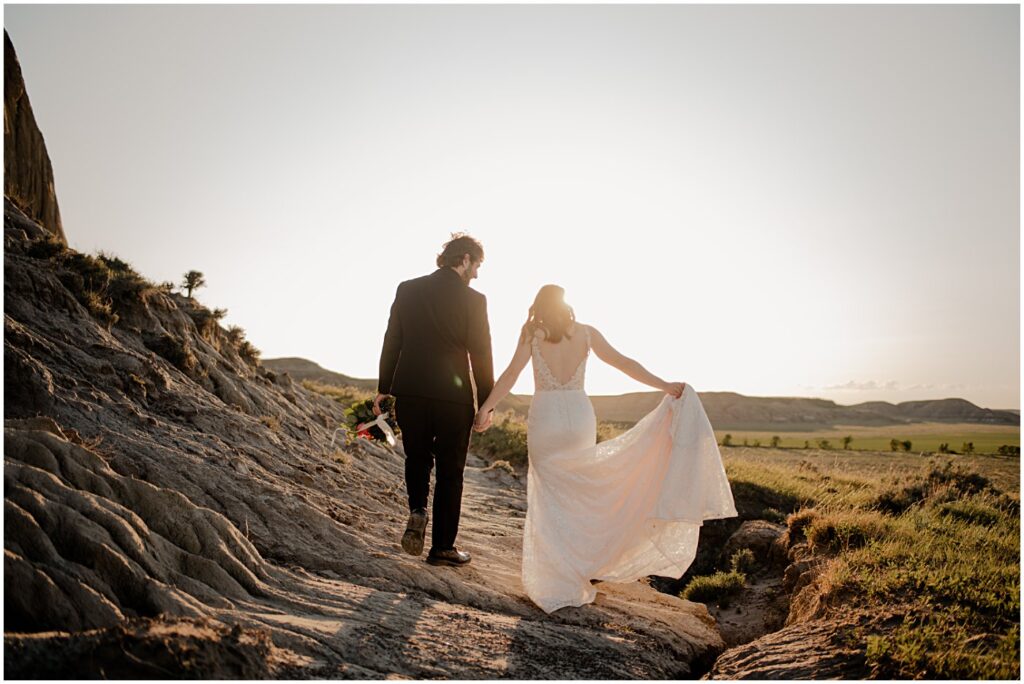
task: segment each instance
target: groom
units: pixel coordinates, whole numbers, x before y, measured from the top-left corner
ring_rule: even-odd
[[[484,295],[469,287],[483,260],[483,248],[477,240],[465,234],[454,234],[437,258],[438,269],[429,275],[402,282],[397,288],[380,357],[378,394],[374,402],[374,413],[381,414],[380,401],[390,395],[396,396],[395,411],[405,451],[405,474],[410,512],[407,528],[402,538],[402,549],[415,556],[422,552],[427,521],[427,504],[431,469],[436,464],[435,490],[433,500],[432,544],[426,560],[429,564],[460,566],[470,562],[470,554],[454,548],[460,515],[464,468],[476,410],[469,368],[475,381],[477,406],[481,405],[494,386],[490,333]],[[490,425],[490,414],[480,422],[483,429]]]

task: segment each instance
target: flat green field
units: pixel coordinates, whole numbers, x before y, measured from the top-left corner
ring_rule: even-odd
[[[903,452],[856,450],[788,449],[757,448],[738,446],[720,448],[727,471],[731,468],[766,467],[772,469],[803,471],[808,468],[844,481],[869,481],[878,486],[888,486],[908,475],[919,472],[937,459],[948,461],[983,475],[1003,491],[1020,495],[1020,461],[1018,457],[982,454],[922,456],[916,452]]]
[[[751,447],[755,440],[760,440],[762,446],[768,446],[773,435],[780,437],[780,447],[802,448],[807,440],[815,448],[819,439],[829,439],[833,448],[841,450],[843,436],[852,436],[850,450],[890,451],[890,440],[911,441],[911,452],[937,451],[940,443],[947,443],[950,449],[960,452],[964,442],[973,442],[975,453],[996,453],[1000,445],[1020,446],[1020,430],[1018,426],[993,426],[968,423],[955,424],[947,423],[914,423],[909,425],[886,426],[836,426],[831,429],[803,432],[778,432],[727,430],[714,430],[720,444],[726,434],[731,434],[732,445],[743,445],[744,438]]]

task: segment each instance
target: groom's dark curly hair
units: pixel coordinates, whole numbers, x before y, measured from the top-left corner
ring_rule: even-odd
[[[462,264],[463,256],[468,254],[473,261],[481,261],[484,257],[484,252],[481,243],[466,233],[453,233],[450,240],[443,245],[442,251],[437,257],[436,261],[438,268],[449,267],[456,267]]]

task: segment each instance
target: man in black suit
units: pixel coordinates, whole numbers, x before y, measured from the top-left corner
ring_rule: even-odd
[[[483,260],[483,246],[469,235],[456,234],[446,243],[437,259],[438,270],[431,274],[400,283],[391,310],[380,361],[378,393],[373,410],[380,415],[380,401],[388,395],[396,396],[395,411],[405,451],[405,473],[410,515],[401,545],[406,552],[418,556],[423,549],[431,468],[436,464],[432,543],[426,562],[437,565],[464,565],[470,561],[470,554],[454,547],[460,515],[464,468],[476,411],[470,369],[476,389],[476,406],[481,405],[494,387],[493,366],[485,296],[469,287]],[[482,425],[486,428],[490,422],[489,414]]]

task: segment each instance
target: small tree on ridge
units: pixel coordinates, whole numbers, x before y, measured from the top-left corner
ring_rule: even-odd
[[[181,287],[187,291],[187,298],[192,300],[192,291],[206,285],[204,276],[201,272],[194,270],[190,270],[184,275]]]

